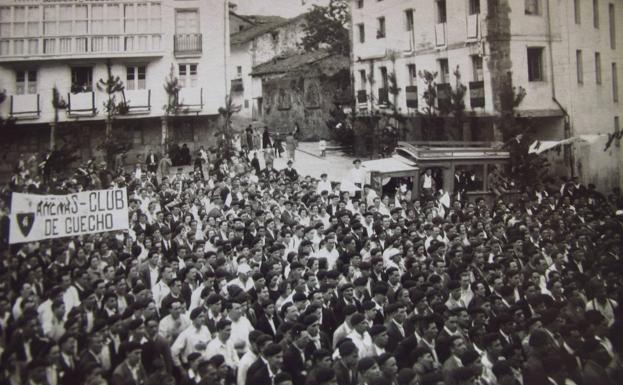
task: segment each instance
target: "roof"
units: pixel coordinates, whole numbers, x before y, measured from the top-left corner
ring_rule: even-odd
[[[277,16],[258,16],[236,15],[247,20],[252,23],[257,23],[257,24],[241,31],[231,35],[230,40],[231,45],[238,45],[246,43],[262,35],[284,26],[298,21],[306,16],[306,13],[293,18],[287,19]]]
[[[362,167],[368,170],[381,173],[400,172],[409,172],[418,170],[418,168],[413,165],[408,164],[405,159],[400,157],[395,156],[390,158],[385,158],[367,161],[362,162]]]
[[[255,76],[293,72],[305,67],[319,62],[323,62],[323,66],[332,67],[333,71],[328,67],[330,73],[340,69],[349,67],[348,58],[338,55],[333,54],[325,50],[307,52],[292,54],[288,56],[278,57],[272,60],[254,67],[251,73],[252,76]]]

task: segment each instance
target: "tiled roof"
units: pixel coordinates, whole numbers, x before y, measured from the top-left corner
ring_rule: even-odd
[[[270,32],[278,28],[300,20],[300,19],[305,17],[305,14],[287,20],[277,16],[252,16],[240,15],[244,18],[257,18],[258,24],[231,35],[230,40],[231,45],[239,45],[250,41],[257,37]]]
[[[293,72],[301,69],[316,63],[322,62],[322,67],[327,67],[328,72],[332,73],[340,69],[349,67],[349,62],[347,57],[333,54],[325,50],[314,51],[294,54],[287,56],[275,58],[268,62],[257,65],[253,69],[251,75],[255,76]]]

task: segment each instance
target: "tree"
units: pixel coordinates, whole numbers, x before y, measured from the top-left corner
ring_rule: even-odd
[[[461,83],[461,76],[458,64],[456,69],[453,73],[455,77],[455,87],[451,90],[449,112],[454,119],[455,132],[461,134],[459,138],[454,138],[452,133],[449,135],[451,139],[462,139],[462,134],[464,119],[465,104],[464,99],[467,89],[467,87]]]
[[[423,97],[425,105],[423,109],[424,113],[423,118],[422,135],[424,140],[430,140],[432,135],[439,124],[438,113],[438,108],[436,104],[437,96],[436,79],[439,73],[435,72],[431,72],[427,70],[420,70],[417,75],[424,81],[425,87],[423,94]]]
[[[107,98],[103,103],[104,110],[106,113],[106,140],[110,139],[112,132],[112,121],[115,115],[120,114],[127,113],[127,105],[125,101],[118,102],[116,93],[123,92],[124,88],[124,84],[120,77],[113,75],[110,61],[107,62],[107,79],[99,78],[97,85],[98,90],[106,93]]]
[[[241,106],[234,104],[231,94],[226,96],[225,102],[225,106],[218,109],[219,113],[223,119],[223,123],[220,132],[217,133],[218,137],[218,144],[224,158],[228,159],[234,154],[233,141],[233,133],[231,127],[231,118],[233,115],[241,110]]]
[[[0,127],[5,127],[15,122],[15,118],[12,117],[4,118],[0,116]],[[6,90],[2,89],[1,91],[0,89],[0,106],[6,99]]]
[[[327,6],[320,6],[314,5],[312,9],[306,14],[306,23],[304,27],[304,34],[301,44],[302,48],[306,51],[313,51],[321,49],[328,49],[331,53],[340,54],[346,56],[350,56],[350,40],[348,27],[350,20],[350,5],[348,0],[331,0]]]

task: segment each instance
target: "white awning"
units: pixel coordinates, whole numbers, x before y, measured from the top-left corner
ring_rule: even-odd
[[[417,171],[418,168],[401,157],[393,156],[394,157],[373,160],[362,162],[362,166],[369,171],[372,172],[388,173],[389,172],[404,172]]]
[[[529,154],[540,154],[548,150],[555,148],[559,146],[576,142],[581,142],[590,144],[594,144],[602,138],[606,138],[606,135],[600,134],[595,134],[593,135],[581,135],[562,140],[556,141],[543,141],[537,140],[532,143],[529,148]]]

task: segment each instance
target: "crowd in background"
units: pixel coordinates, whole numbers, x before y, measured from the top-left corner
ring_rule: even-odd
[[[572,180],[557,186],[537,186],[523,194],[517,203],[506,203],[502,193],[494,203],[440,200],[439,194],[425,194],[415,201],[378,195],[366,184],[355,195],[326,179],[299,175],[291,162],[283,171],[257,165],[245,154],[229,159],[199,151],[194,171],[184,172],[150,152],[132,171],[93,162],[81,166],[72,177],[50,176],[44,181],[39,170],[18,165],[16,175],[0,193],[1,264],[0,269],[0,384],[59,385],[219,384],[226,385],[497,385],[604,385],[621,383],[623,340],[621,323],[623,203],[619,190],[603,195]],[[60,193],[126,186],[129,198],[130,230],[12,245],[7,244],[11,192]]]

